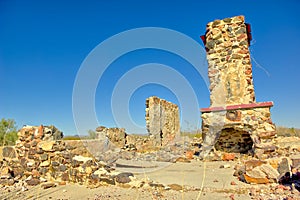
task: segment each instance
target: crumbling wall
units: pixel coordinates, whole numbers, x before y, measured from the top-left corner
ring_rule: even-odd
[[[99,126],[96,130],[99,139],[104,139],[102,138],[107,137],[111,142],[117,146],[117,147],[122,148],[125,146],[126,142],[127,133],[126,133],[124,128],[108,128],[103,126]]]
[[[155,146],[163,146],[167,144],[171,141],[174,140],[175,136],[178,136],[180,132],[180,124],[179,111],[178,106],[172,103],[154,96],[146,99],[146,117],[145,115],[146,122],[146,126],[150,137],[153,141]]]
[[[26,125],[26,126],[19,130],[18,135],[20,141],[29,140],[30,140],[34,138],[38,138],[38,139],[46,141],[59,140],[63,138],[63,132],[59,130],[54,126],[53,125],[47,126],[39,125],[41,126],[30,126]]]
[[[40,125],[37,130],[33,127],[23,127],[18,133],[19,139],[14,147],[4,147],[0,152],[0,175],[1,173],[0,185],[13,185],[15,182],[24,181],[29,185],[36,185],[48,181],[54,181],[60,184],[65,184],[69,182],[84,184],[88,186],[96,187],[101,185],[114,184],[118,181],[118,173],[110,174],[110,167],[101,161],[97,161],[88,151],[84,146],[83,141],[66,141],[58,140],[46,141],[42,140],[45,136]],[[53,183],[45,186],[50,187],[56,185]]]
[[[147,130],[149,134],[145,136],[135,135],[128,135],[124,128],[108,128],[104,126],[100,126],[96,128],[96,130],[99,139],[107,139],[115,145],[120,148],[131,150],[143,151],[150,150],[158,150],[161,146],[165,146],[173,141],[175,137],[179,135],[180,131],[180,124],[179,111],[178,106],[172,103],[154,96],[146,99],[146,112],[145,117]]]

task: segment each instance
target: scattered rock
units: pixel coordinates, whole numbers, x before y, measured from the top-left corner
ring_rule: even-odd
[[[183,186],[176,184],[170,184],[167,186],[171,188],[170,189],[177,191],[179,191],[183,190]]]
[[[235,159],[235,154],[233,153],[224,153],[223,155],[222,153],[221,159],[224,161],[231,161]]]
[[[260,178],[252,177],[246,174],[244,174],[244,177],[247,183],[263,184],[269,183],[269,180],[265,177]]]
[[[292,166],[295,168],[299,167],[298,168],[300,167],[300,155],[297,156],[295,156],[291,157],[292,162]]]
[[[291,175],[291,167],[289,162],[287,158],[282,158],[281,162],[279,162],[278,167],[278,171],[280,175],[281,176],[287,173],[290,173]]]
[[[40,186],[44,189],[53,188],[51,187],[56,187],[56,184],[54,183],[45,183]]]
[[[279,178],[279,174],[277,170],[274,169],[271,165],[267,164],[264,164],[258,167],[261,171],[265,173],[267,177],[270,181],[271,182],[277,182],[278,178]]]
[[[194,155],[194,152],[192,151],[187,151],[186,154],[186,158],[190,160],[192,160]]]
[[[32,178],[28,180],[26,180],[26,183],[30,186],[35,186],[39,184],[40,184],[40,180],[37,178]]]
[[[175,162],[179,162],[190,163],[191,161],[185,157],[180,157],[178,158],[177,158]]]
[[[84,163],[88,161],[92,161],[93,159],[89,157],[85,157],[80,155],[79,156],[75,156],[74,155],[73,160],[75,160],[79,162],[83,162]]]
[[[130,175],[131,177],[135,176],[131,173],[126,172],[122,173],[121,173],[117,175],[116,175],[115,179],[117,183],[127,183],[131,182]]]
[[[225,165],[221,165],[220,168],[230,168],[232,166],[229,164],[223,164]]]
[[[251,170],[256,167],[260,166],[260,165],[268,163],[266,161],[256,160],[249,160],[245,162],[245,166],[247,171]]]
[[[246,170],[246,174],[244,174],[245,179],[247,183],[249,183],[264,184],[269,183],[269,179],[267,178],[266,174],[257,168],[254,168],[254,169],[247,171]]]

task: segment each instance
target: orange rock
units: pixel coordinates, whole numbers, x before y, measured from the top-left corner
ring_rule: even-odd
[[[33,168],[32,172],[31,172],[33,177],[39,177],[40,175],[38,171],[34,169]]]
[[[290,190],[290,187],[289,186],[279,185],[275,187],[278,189],[286,190]]]
[[[224,153],[222,156],[222,160],[225,161],[227,161],[234,160],[235,156],[235,154],[233,153]]]
[[[229,184],[234,185],[238,185],[233,181]]]
[[[257,178],[251,177],[246,174],[244,174],[245,179],[247,183],[263,184],[269,183],[269,180],[266,178]]]
[[[35,128],[34,134],[35,138],[42,138],[43,134],[43,125],[40,125],[36,130]]]
[[[176,163],[179,162],[189,163],[192,162],[188,159],[184,157],[180,157],[176,159]]]
[[[186,158],[190,160],[194,159],[193,158],[194,152],[192,151],[187,151],[186,154]]]
[[[38,129],[39,135],[43,135],[43,129],[44,129],[43,125],[40,125]]]
[[[66,185],[66,182],[65,181],[61,181],[60,183],[59,181],[59,185]]]

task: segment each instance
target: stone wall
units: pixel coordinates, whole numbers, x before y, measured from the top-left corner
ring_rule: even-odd
[[[99,126],[96,130],[99,139],[105,139],[106,136],[113,144],[120,148],[122,148],[125,146],[126,142],[127,133],[126,133],[124,128],[108,128],[103,126]]]
[[[207,24],[206,30],[206,40],[207,58],[209,65],[209,69],[208,74],[210,82],[210,94],[211,106],[220,106],[232,104],[240,104],[251,103],[255,101],[254,88],[252,78],[252,68],[250,60],[250,53],[248,48],[249,44],[249,39],[247,33],[245,21],[243,16],[238,16],[236,17],[228,18],[221,20],[216,20]]]
[[[136,150],[141,152],[146,151],[156,150],[163,146],[170,144],[180,133],[180,124],[179,111],[178,106],[174,104],[163,99],[158,98],[153,96],[146,99],[146,112],[145,117],[147,130],[149,134],[147,135],[131,135],[127,134],[124,128],[109,128],[102,126],[97,127],[96,131],[98,135],[98,139],[108,139],[111,143],[115,145],[119,148],[130,150]]]
[[[154,96],[150,97],[146,100],[146,114],[145,118],[146,120],[146,126],[150,137],[154,142],[154,146],[163,146],[167,144],[171,141],[177,136],[179,135],[180,131],[180,124],[179,111],[178,106],[172,103]]]
[[[59,140],[63,138],[63,132],[59,130],[54,126],[53,125],[47,126],[39,125],[41,126],[30,126],[26,125],[21,129],[19,130],[18,135],[20,141],[29,140],[34,139],[32,138],[37,138],[40,140],[48,141],[55,140]]]
[[[14,147],[4,147],[0,152],[1,153],[0,160],[0,173],[1,177],[0,181],[0,185],[12,185],[16,182],[24,181],[29,185],[36,185],[42,183],[42,182],[53,181],[58,184],[65,184],[69,182],[84,184],[89,186],[96,187],[101,185],[114,184],[119,181],[118,176],[120,173],[116,172],[112,173],[110,167],[101,161],[97,161],[84,146],[83,141],[66,141],[58,140],[46,141],[42,139],[46,137],[47,133],[43,132],[41,127],[23,127],[18,133],[19,139]]]

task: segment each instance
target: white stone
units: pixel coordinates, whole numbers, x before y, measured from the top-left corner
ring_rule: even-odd
[[[32,160],[27,163],[27,167],[31,167],[35,165],[35,161]]]
[[[47,160],[43,162],[40,164],[40,167],[48,167],[50,164],[51,163]]]
[[[276,179],[280,176],[279,175],[278,171],[274,169],[271,165],[267,164],[264,164],[258,167],[258,168],[267,175],[268,178],[278,180]]]
[[[51,151],[53,146],[55,142],[56,141],[43,141],[39,143],[38,146],[40,148],[44,150],[45,151]]]
[[[97,170],[92,174],[97,175],[100,177],[102,175],[106,175],[107,173],[107,171],[105,169],[101,168]]]
[[[93,160],[91,157],[86,157],[79,155],[80,156],[75,156],[74,155],[73,160],[75,160],[79,162],[84,162],[85,164],[85,162]]]

